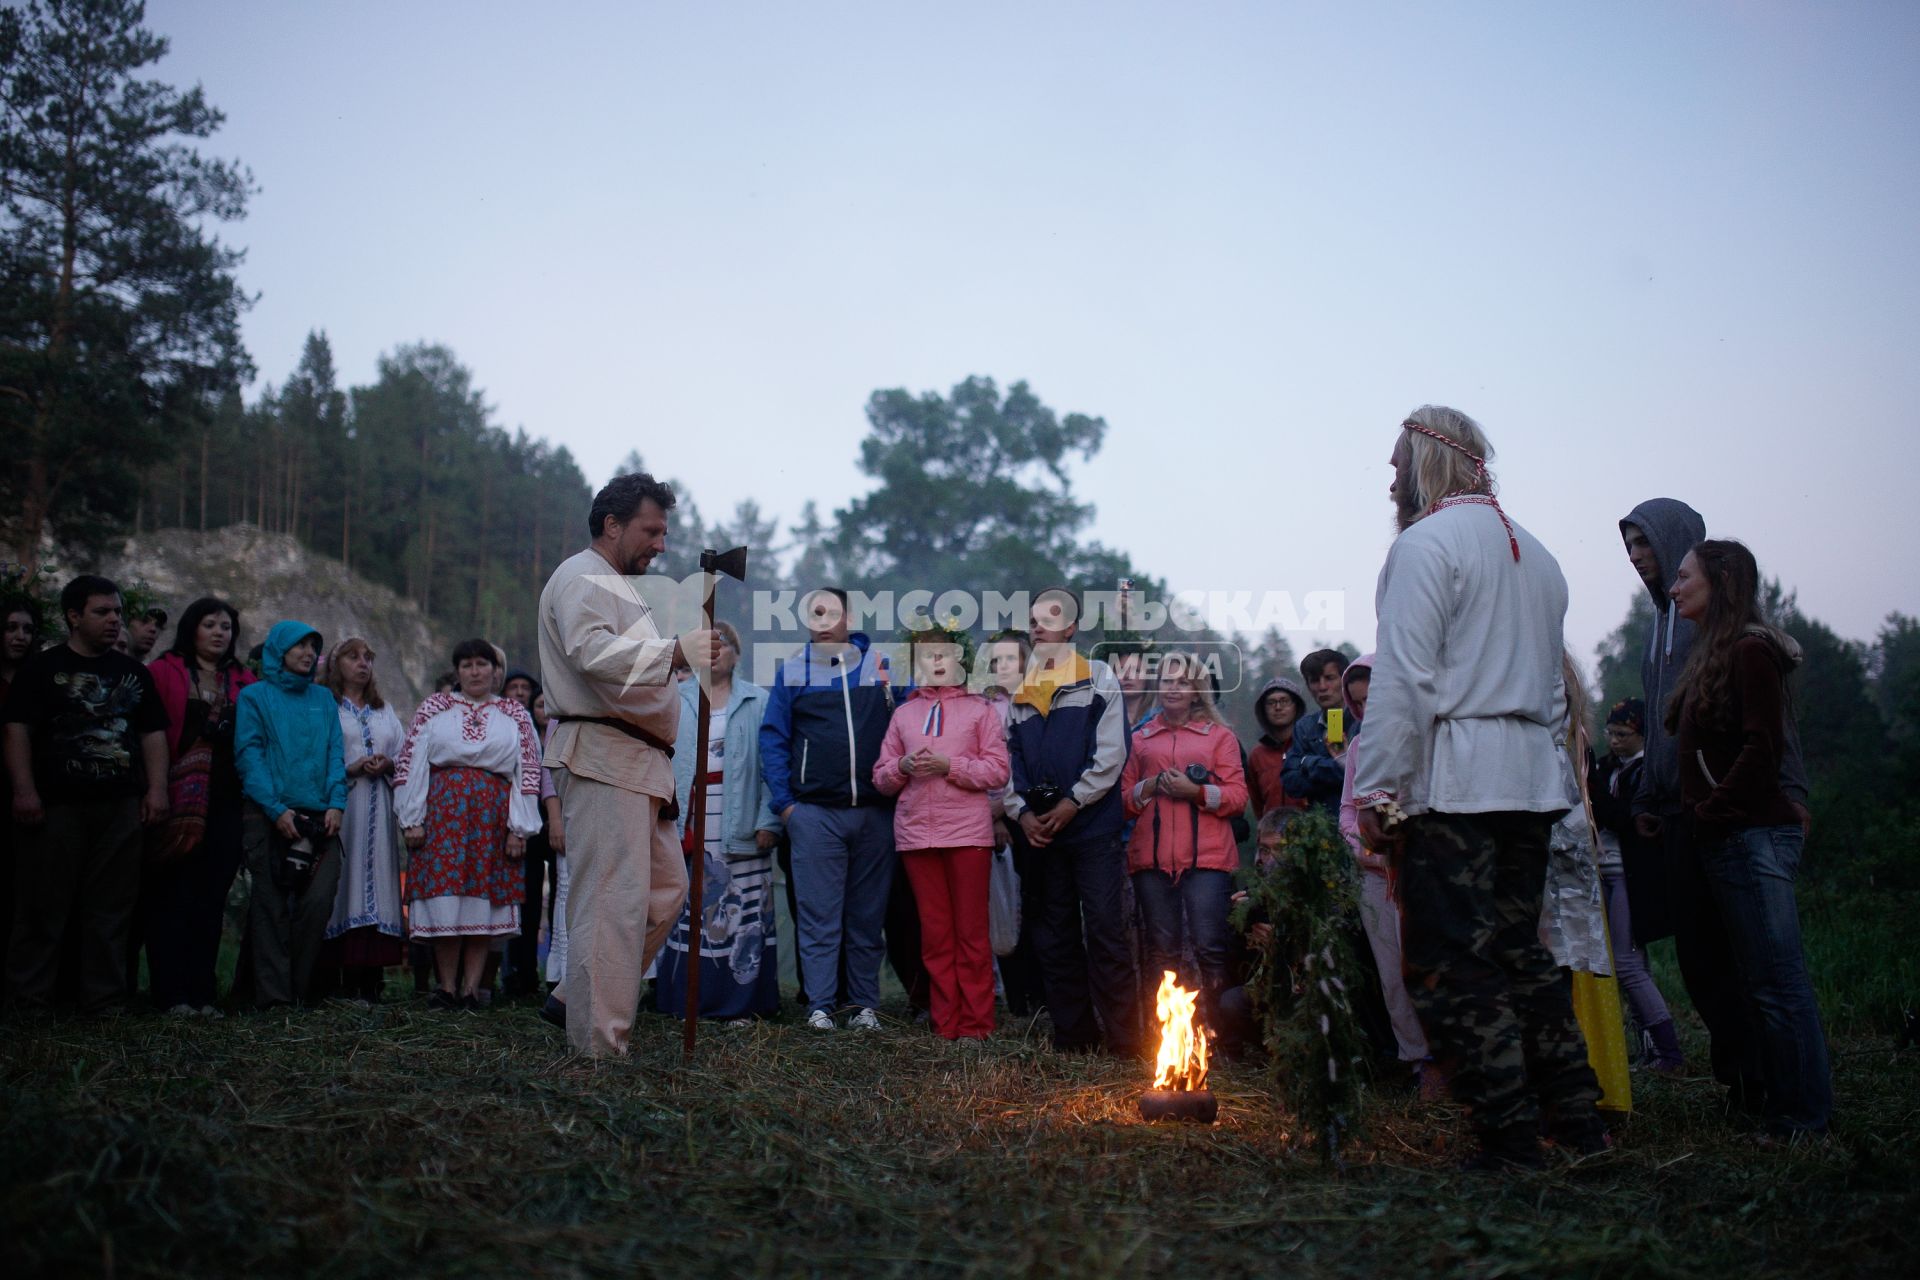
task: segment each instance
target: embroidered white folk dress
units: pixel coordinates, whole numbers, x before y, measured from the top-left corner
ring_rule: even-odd
[[[540,753],[529,716],[517,702],[495,696],[477,704],[458,693],[438,693],[426,700],[418,711],[396,768],[396,817],[402,828],[425,827],[428,839],[414,856],[409,893],[413,936],[424,940],[460,936],[502,936],[519,931],[519,905],[524,898],[524,873],[519,861],[508,859],[503,848],[508,832],[525,837],[539,832]]]
[[[324,936],[331,940],[355,929],[369,927],[397,939],[405,936],[400,897],[401,839],[394,815],[393,787],[389,777],[352,777],[341,832],[342,867],[334,908]],[[338,710],[347,769],[373,754],[398,760],[406,738],[405,730],[390,704],[377,709],[361,707],[342,696]]]

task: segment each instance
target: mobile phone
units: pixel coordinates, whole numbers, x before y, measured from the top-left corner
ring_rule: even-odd
[[[1340,708],[1330,708],[1327,712],[1326,739],[1329,745],[1343,745],[1346,739],[1344,724],[1344,710]]]

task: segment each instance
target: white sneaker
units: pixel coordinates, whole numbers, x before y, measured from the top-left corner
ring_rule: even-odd
[[[807,1026],[811,1029],[818,1031],[830,1031],[835,1029],[835,1024],[830,1014],[825,1010],[815,1010],[808,1015]]]
[[[876,1010],[869,1008],[861,1008],[850,1020],[849,1027],[853,1029],[870,1030],[880,1030],[882,1025]]]

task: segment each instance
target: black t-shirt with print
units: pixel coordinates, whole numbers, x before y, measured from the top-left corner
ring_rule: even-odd
[[[4,721],[27,725],[32,740],[34,781],[43,804],[79,803],[141,795],[146,783],[140,738],[165,729],[168,722],[150,673],[136,660],[113,650],[93,658],[80,655],[64,643],[30,656],[14,681],[5,705]]]

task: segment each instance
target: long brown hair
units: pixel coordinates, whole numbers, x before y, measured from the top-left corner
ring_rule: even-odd
[[[354,637],[341,642],[330,654],[326,672],[325,683],[338,699],[344,698],[344,676],[337,660],[342,656],[362,649],[366,650],[370,663],[375,654],[369,643],[363,638]],[[370,667],[368,683],[365,692],[365,705],[370,709],[381,709],[387,704],[377,688],[377,680]]]
[[[1782,651],[1786,647],[1778,630],[1765,619],[1759,603],[1760,580],[1756,559],[1745,545],[1735,540],[1709,539],[1698,543],[1689,551],[1709,587],[1706,615],[1699,625],[1688,659],[1663,715],[1668,731],[1677,731],[1683,711],[1688,708],[1701,723],[1722,728],[1730,722],[1733,713],[1731,692],[1734,648],[1743,635],[1751,633],[1768,636]]]

